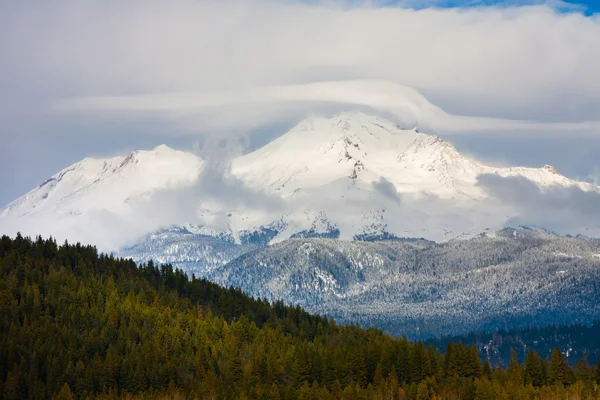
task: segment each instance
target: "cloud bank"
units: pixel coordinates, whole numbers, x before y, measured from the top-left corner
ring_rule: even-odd
[[[561,13],[546,5],[518,7],[479,7],[471,9],[438,9],[375,8],[332,2],[314,5],[291,2],[259,1],[183,1],[172,4],[156,1],[145,2],[143,7],[135,3],[111,2],[84,3],[62,0],[34,8],[14,3],[3,23],[12,40],[2,39],[1,46],[10,57],[2,68],[11,80],[18,73],[24,86],[35,84],[48,106],[73,97],[78,108],[161,111],[168,118],[178,118],[192,110],[204,109],[206,114],[221,114],[221,122],[241,107],[253,107],[249,116],[242,113],[235,125],[243,125],[240,120],[261,113],[263,121],[251,121],[250,126],[284,114],[286,118],[319,106],[320,102],[364,105],[389,112],[398,101],[389,95],[401,85],[416,88],[451,114],[492,118],[440,121],[437,128],[448,130],[488,130],[493,123],[497,129],[513,129],[516,123],[499,119],[536,121],[541,124],[517,125],[517,129],[547,129],[544,123],[558,122],[557,128],[596,130],[600,103],[600,40],[600,19],[576,13]],[[390,90],[383,84],[362,94],[359,89],[366,79],[389,83]],[[342,88],[333,81],[358,81],[353,89]],[[298,108],[296,101],[311,103]],[[321,88],[317,82],[331,82]],[[11,99],[4,95],[2,103]]]
[[[600,232],[600,193],[596,191],[585,191],[577,187],[550,187],[542,189],[533,182],[524,178],[516,177],[503,177],[492,174],[483,174],[478,177],[478,185],[487,191],[489,196],[488,205],[491,210],[495,207],[502,208],[510,217],[505,225],[520,226],[518,225],[537,226],[563,233],[582,234],[597,237]]]

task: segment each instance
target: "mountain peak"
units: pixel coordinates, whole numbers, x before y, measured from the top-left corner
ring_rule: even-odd
[[[285,217],[289,228],[285,228],[290,235],[311,227],[314,220],[310,215],[320,212],[347,237],[378,229],[384,232],[388,223],[399,224],[389,231],[395,234],[413,232],[413,226],[431,228],[425,218],[432,211],[427,209],[429,199],[450,200],[455,204],[470,205],[472,200],[482,201],[490,194],[477,182],[481,174],[494,174],[503,177],[524,177],[540,187],[577,185],[585,190],[593,186],[571,180],[557,173],[553,167],[531,168],[520,167],[500,168],[483,165],[459,153],[452,144],[433,134],[420,133],[417,128],[405,129],[384,118],[359,112],[344,112],[325,116],[310,116],[270,143],[255,151],[232,160],[229,173],[252,191],[276,197],[279,210],[254,210],[256,201],[250,206],[241,199],[239,209],[225,211],[200,197],[189,199],[198,217],[207,223],[208,229],[218,232],[225,226],[235,234]],[[170,190],[195,185],[204,170],[203,161],[192,153],[175,150],[165,145],[159,145],[153,149],[136,151],[124,156],[103,159],[87,158],[66,168],[8,206],[1,214],[0,224],[7,228],[9,222],[21,230],[27,220],[37,229],[43,222],[54,231],[59,222],[68,229],[88,224],[80,216],[105,223],[106,215],[130,218],[133,212],[153,204],[147,201],[159,191],[163,194]],[[404,213],[405,218],[383,218],[372,210],[390,210],[389,216],[396,211]],[[414,201],[422,215],[405,215],[407,205]],[[215,229],[210,221],[219,221]]]
[[[347,132],[358,133],[361,131],[368,131],[368,127],[376,127],[391,132],[405,131],[410,130],[383,118],[358,111],[350,111],[348,112],[339,112],[325,116],[313,115],[306,118],[297,124],[290,132],[299,131],[318,130],[324,133],[336,134],[340,132]],[[417,131],[416,128],[412,128],[411,131]]]
[[[151,151],[155,153],[162,153],[173,152],[177,151],[173,149],[165,144],[162,144],[157,146]]]
[[[556,169],[550,165],[544,165],[543,169],[553,174],[560,175]]]
[[[252,186],[269,190],[285,196],[290,195],[299,189],[304,189],[332,183],[336,180],[350,178],[354,180],[359,179],[368,183],[378,180],[381,169],[394,163],[394,159],[412,143],[417,139],[430,137],[414,130],[404,130],[396,124],[385,119],[360,112],[344,112],[326,116],[311,116],[300,122],[289,131],[260,149],[234,160],[232,164],[232,172],[241,179]]]
[[[125,156],[120,156],[109,158],[86,158],[64,169],[43,182],[33,190],[8,205],[2,213],[3,218],[31,217],[33,221],[39,219],[41,215],[59,220],[72,216],[78,216],[108,210],[117,214],[127,211],[130,204],[148,197],[156,190],[174,188],[191,184],[197,179],[202,170],[202,160],[193,154],[174,150],[165,145],[161,145],[151,150],[134,151]]]

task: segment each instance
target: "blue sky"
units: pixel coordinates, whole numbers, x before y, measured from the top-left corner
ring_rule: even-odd
[[[380,4],[389,6],[404,5],[416,9],[420,9],[432,7],[453,8],[463,8],[489,6],[498,6],[502,7],[513,6],[534,5],[545,4],[549,5],[557,10],[564,12],[580,12],[586,15],[591,15],[600,12],[600,0],[578,1],[526,1],[510,0],[506,1],[488,0],[433,0],[429,1],[415,0],[389,0]]]

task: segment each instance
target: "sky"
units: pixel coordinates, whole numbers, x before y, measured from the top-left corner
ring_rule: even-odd
[[[59,170],[87,156],[112,156],[165,143],[172,147],[206,154],[215,138],[232,139],[247,144],[247,152],[273,139],[309,113],[325,113],[360,108],[383,114],[402,123],[433,131],[453,142],[458,149],[482,161],[496,165],[555,166],[562,174],[584,180],[595,180],[599,177],[600,121],[600,2],[516,2],[411,0],[403,1],[184,0],[174,3],[152,0],[144,2],[58,0],[41,2],[1,2],[0,11],[0,208],[20,196]]]

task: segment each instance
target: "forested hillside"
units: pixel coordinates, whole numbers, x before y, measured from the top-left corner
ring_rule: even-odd
[[[468,346],[475,345],[479,352],[481,358],[489,360],[492,365],[502,364],[507,365],[509,361],[511,349],[515,350],[519,361],[524,361],[529,350],[534,350],[540,355],[546,357],[550,356],[552,349],[557,348],[565,355],[565,359],[573,366],[586,357],[592,363],[596,363],[600,358],[600,321],[596,321],[593,325],[554,326],[539,328],[531,328],[507,331],[502,330],[490,333],[472,333],[465,335],[444,337],[440,339],[432,339],[425,342],[439,349],[444,349],[449,342],[461,342]]]
[[[531,352],[523,366],[513,359],[507,369],[491,368],[489,363],[481,364],[475,347],[450,344],[443,355],[432,347],[387,335],[378,330],[338,325],[328,318],[311,315],[299,308],[250,298],[235,289],[225,289],[206,281],[192,278],[168,265],[157,266],[150,262],[139,267],[132,261],[98,254],[95,247],[65,244],[59,247],[53,239],[10,238],[5,236],[0,239],[0,393],[3,399],[160,397],[264,399],[424,399],[443,398],[478,399],[573,398],[600,398],[600,368],[584,364],[572,371],[560,351],[554,350],[549,361]]]
[[[407,240],[371,242],[320,239],[291,239],[244,255],[223,266],[216,268],[208,275],[208,279],[226,286],[233,285],[252,295],[297,303],[311,313],[331,315],[340,323],[358,323],[364,327],[375,326],[390,334],[417,339],[481,332],[554,325],[590,324],[600,316],[600,242],[592,239],[565,237],[539,230],[506,228],[502,231],[465,240],[454,240],[438,244]]]

